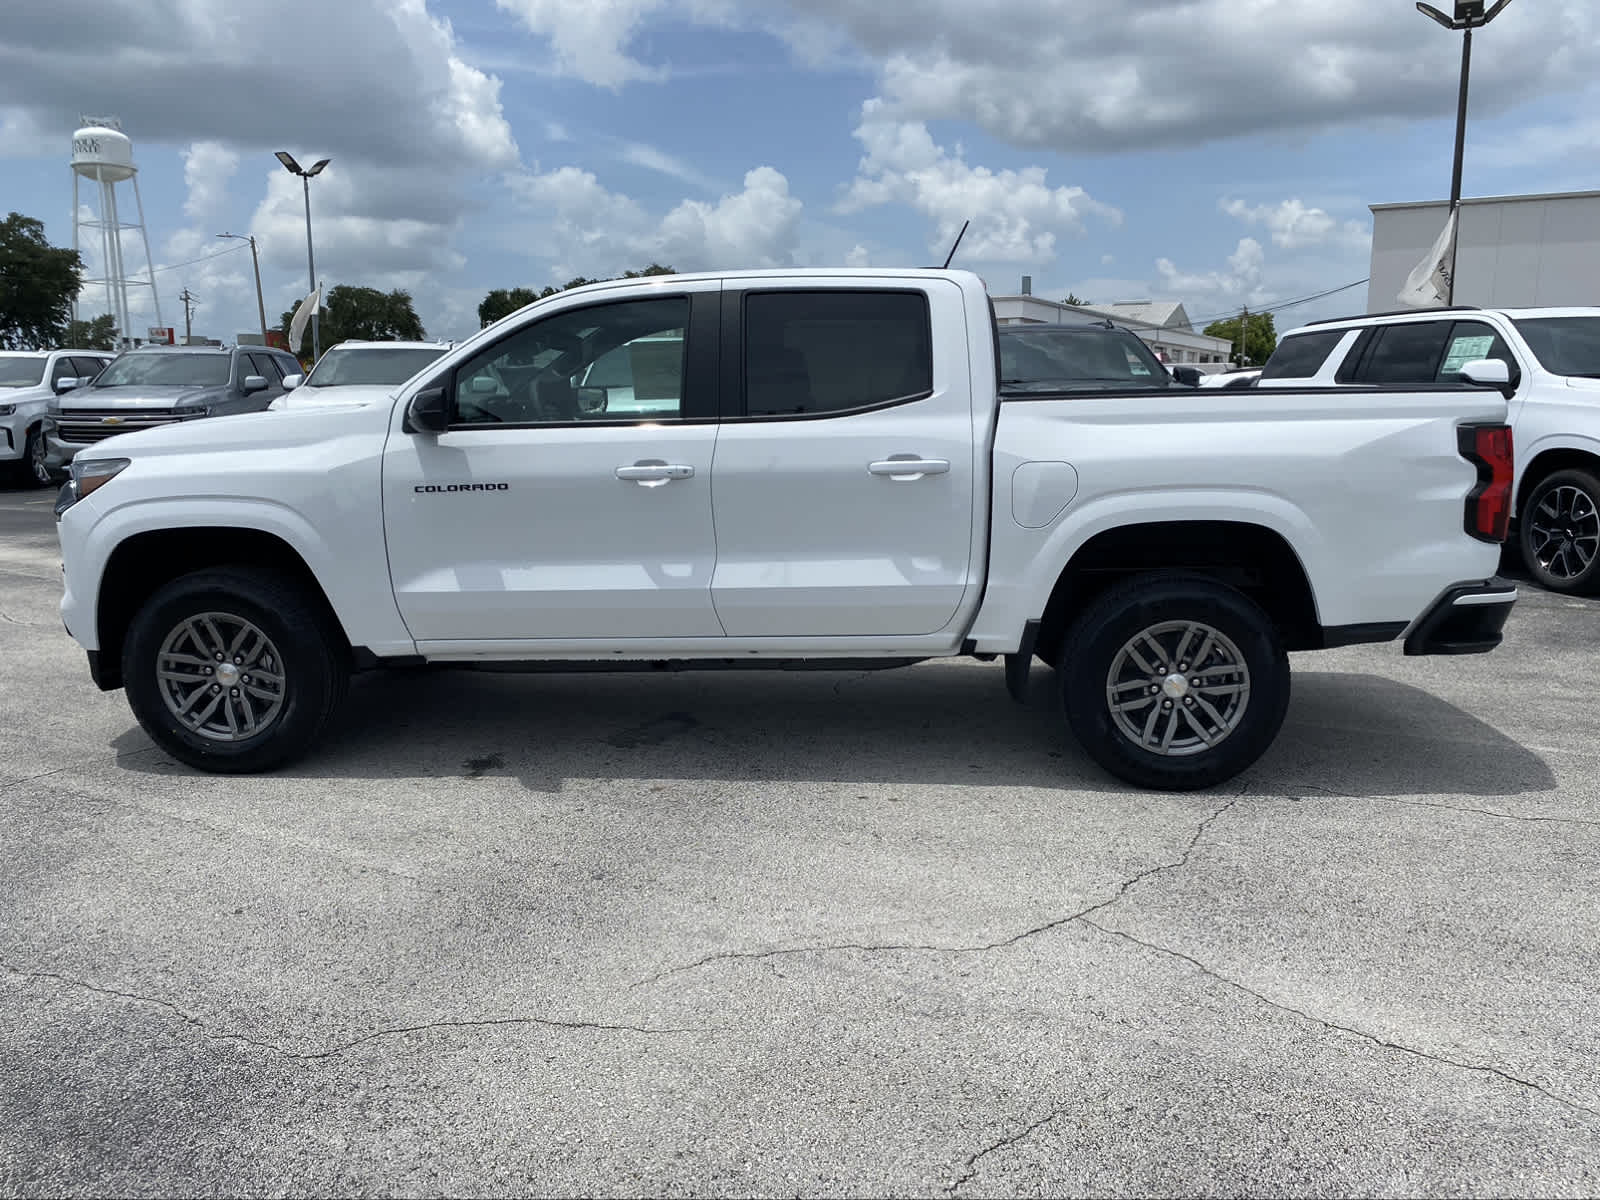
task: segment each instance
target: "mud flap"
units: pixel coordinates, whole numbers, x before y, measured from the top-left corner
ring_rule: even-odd
[[[1030,621],[1025,624],[1020,644],[1016,652],[1005,656],[1005,675],[1007,691],[1017,704],[1027,704],[1029,675],[1035,655],[1039,632],[1039,621]]]

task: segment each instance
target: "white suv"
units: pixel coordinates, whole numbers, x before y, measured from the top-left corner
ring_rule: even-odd
[[[327,349],[307,376],[289,375],[284,380],[286,391],[268,406],[272,410],[367,402],[385,396],[436,360],[453,346],[453,342],[344,341]]]
[[[114,355],[103,351],[58,350],[29,352],[0,352],[0,474],[7,476],[6,482],[22,486],[45,486],[53,482],[45,436],[50,407],[57,396],[97,376]]]
[[[1600,308],[1486,309],[1451,307],[1320,322],[1287,332],[1262,371],[1258,388],[1324,386],[1339,389],[1401,384],[1409,387],[1460,386],[1465,363],[1486,358],[1505,361],[1511,377],[1507,389],[1514,440],[1516,541],[1528,570],[1541,585],[1558,592],[1600,594]]]

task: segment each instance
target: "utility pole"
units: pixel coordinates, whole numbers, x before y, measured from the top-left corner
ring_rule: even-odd
[[[1247,305],[1242,308],[1240,323],[1239,350],[1239,366],[1242,370],[1247,366],[1246,349],[1246,339],[1249,315]]]
[[[178,297],[184,305],[185,311],[185,344],[189,344],[192,334],[192,310],[199,300],[186,287]]]

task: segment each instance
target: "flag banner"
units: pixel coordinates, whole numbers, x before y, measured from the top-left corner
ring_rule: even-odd
[[[1404,305],[1421,308],[1440,306],[1447,303],[1451,295],[1451,288],[1458,213],[1452,210],[1443,230],[1426,257],[1412,270],[1397,298]]]
[[[288,337],[289,347],[293,352],[298,353],[302,344],[306,327],[310,320],[312,314],[317,308],[320,302],[320,289],[315,289],[298,306],[292,318]]]

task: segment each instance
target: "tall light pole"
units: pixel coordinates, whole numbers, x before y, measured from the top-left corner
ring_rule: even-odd
[[[1461,193],[1473,30],[1487,25],[1505,9],[1512,0],[1499,0],[1486,10],[1486,0],[1455,0],[1453,18],[1428,3],[1416,3],[1417,10],[1447,29],[1464,33],[1460,78],[1450,205],[1450,214],[1456,217],[1456,237],[1452,240],[1451,263],[1446,300],[1446,305],[1453,304],[1456,270],[1456,249],[1459,245],[1460,233],[1459,209]]]
[[[223,239],[245,240],[249,243],[252,254],[260,324],[260,328],[263,344],[267,343],[267,329],[261,280],[259,269],[259,263],[255,238],[251,235],[235,235],[225,232],[216,236]]]
[[[289,153],[281,151],[274,154],[288,171],[302,179],[305,198],[306,227],[308,258],[308,271],[310,278],[310,291],[316,291],[317,287],[312,240],[309,200],[309,179],[319,174],[332,161],[326,158],[318,161],[308,169],[303,169]],[[321,304],[321,296],[312,310],[311,321],[313,344],[313,364],[320,356],[319,325],[318,314]]]

